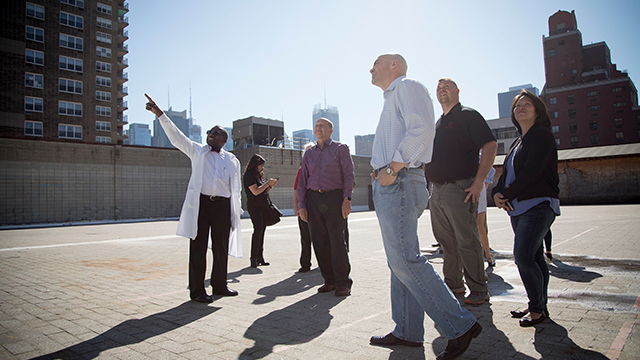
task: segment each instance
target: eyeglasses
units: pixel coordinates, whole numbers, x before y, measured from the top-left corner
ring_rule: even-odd
[[[206,133],[207,135],[211,134],[215,136],[218,135],[225,135],[225,133],[221,130],[215,129],[217,130],[207,130]]]

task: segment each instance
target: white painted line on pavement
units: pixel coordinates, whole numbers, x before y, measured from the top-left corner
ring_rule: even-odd
[[[581,233],[570,238],[559,243],[554,243],[553,246],[556,247],[561,245],[569,241],[579,237],[599,227],[597,226],[596,226]]]
[[[0,249],[0,252],[22,250],[39,249],[61,247],[73,246],[80,245],[90,245],[99,244],[114,243],[123,242],[142,241],[159,240],[176,238],[180,238],[184,239],[183,237],[175,235],[164,235],[160,236],[145,237],[135,238],[117,239],[111,240],[107,240],[87,242],[70,243],[60,244],[33,246],[20,247],[8,248]]]

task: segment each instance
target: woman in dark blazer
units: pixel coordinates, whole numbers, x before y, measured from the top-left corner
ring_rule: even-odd
[[[264,260],[263,251],[264,237],[266,226],[264,222],[264,215],[269,206],[268,197],[268,192],[278,183],[278,179],[270,179],[265,181],[263,171],[265,160],[260,154],[254,154],[247,165],[243,177],[243,183],[247,199],[247,209],[251,218],[254,230],[252,237],[251,248],[250,266],[255,268],[259,265],[266,266],[271,265]]]
[[[527,327],[540,323],[548,316],[547,299],[549,272],[543,253],[543,240],[556,216],[560,215],[558,194],[557,149],[555,139],[551,131],[551,122],[544,102],[534,94],[524,90],[512,101],[511,112],[511,119],[521,135],[513,144],[503,166],[503,172],[492,193],[496,206],[507,211],[511,218],[511,222],[514,233],[514,258],[529,299],[528,308],[524,310],[511,311],[512,317],[520,318],[520,326]]]

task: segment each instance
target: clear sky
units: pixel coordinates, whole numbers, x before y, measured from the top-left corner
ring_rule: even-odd
[[[389,52],[401,53],[408,62],[408,76],[422,82],[432,95],[437,120],[442,111],[433,94],[439,77],[450,77],[459,84],[461,103],[476,109],[487,119],[498,118],[497,94],[512,86],[530,83],[542,90],[545,80],[541,37],[548,34],[548,18],[558,10],[575,11],[584,44],[605,41],[611,50],[611,59],[637,83],[640,78],[640,0],[521,1],[331,0],[255,0],[219,1],[129,0],[128,50],[128,119],[129,123],[152,123],[154,117],[144,109],[146,92],[165,110],[169,101],[175,111],[189,110],[189,87],[191,87],[193,117],[204,131],[217,124],[230,127],[234,120],[254,116],[284,120],[286,133],[311,127],[313,105],[324,102],[325,86],[327,105],[339,107],[341,141],[347,143],[355,154],[354,136],[374,133],[383,103],[382,90],[372,85],[369,70],[378,55]]]

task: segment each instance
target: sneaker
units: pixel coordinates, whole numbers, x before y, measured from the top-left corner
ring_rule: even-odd
[[[489,295],[487,292],[483,292],[471,291],[471,293],[467,296],[465,300],[465,304],[473,305],[477,306],[481,305],[490,299]]]

